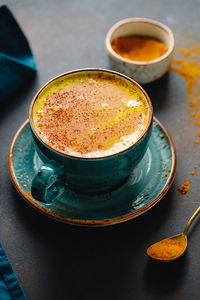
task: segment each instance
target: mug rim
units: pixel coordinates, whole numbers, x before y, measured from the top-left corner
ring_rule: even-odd
[[[125,75],[115,71],[107,69],[101,68],[83,68],[79,69],[76,69],[71,71],[65,72],[55,77],[54,77],[44,84],[37,92],[33,98],[30,105],[29,112],[29,118],[30,126],[36,138],[50,150],[60,155],[73,159],[80,160],[84,160],[88,161],[107,159],[120,155],[128,151],[129,151],[143,140],[143,139],[147,134],[152,124],[153,118],[153,107],[150,98],[147,93],[136,81],[129,77]],[[117,152],[113,154],[100,157],[80,157],[73,155],[66,154],[55,149],[48,145],[39,135],[36,130],[33,120],[33,110],[34,104],[36,100],[43,90],[51,83],[59,78],[75,73],[84,72],[88,72],[86,71],[91,72],[100,72],[113,74],[113,75],[121,77],[131,82],[132,83],[142,92],[145,97],[148,104],[149,112],[149,119],[146,127],[144,131],[137,141],[130,146],[124,150]]]

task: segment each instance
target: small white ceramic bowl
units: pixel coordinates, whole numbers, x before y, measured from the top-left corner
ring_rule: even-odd
[[[123,73],[137,81],[139,83],[143,84],[148,83],[157,79],[164,75],[167,71],[169,67],[170,60],[174,47],[174,37],[172,31],[166,26],[159,22],[150,19],[142,18],[129,18],[120,21],[111,27],[106,36],[105,43],[107,51],[109,55],[111,69],[115,70],[119,72]],[[164,43],[168,46],[168,51],[162,56],[154,60],[146,62],[144,61],[135,61],[124,58],[116,53],[113,49],[111,45],[114,39],[123,36],[129,36],[131,35],[138,35],[154,37]]]

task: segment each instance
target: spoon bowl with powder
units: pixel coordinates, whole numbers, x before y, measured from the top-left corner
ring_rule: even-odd
[[[173,261],[182,256],[185,251],[187,247],[187,233],[189,228],[194,220],[200,212],[200,205],[195,212],[189,220],[186,225],[183,233],[164,239],[152,245],[147,249],[147,253],[149,257],[155,260],[163,262],[168,262]]]

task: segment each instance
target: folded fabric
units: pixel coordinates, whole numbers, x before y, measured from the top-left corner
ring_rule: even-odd
[[[0,102],[5,99],[12,94],[21,86],[34,75],[37,69],[35,61],[33,56],[28,42],[24,34],[20,28],[10,10],[4,5],[0,7]]]
[[[1,244],[0,245],[0,299],[3,300],[26,300],[26,298],[21,287],[19,282],[14,272],[10,263],[9,262],[5,252]]]

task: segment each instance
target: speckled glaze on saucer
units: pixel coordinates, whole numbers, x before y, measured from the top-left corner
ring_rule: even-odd
[[[23,198],[31,205],[42,213],[57,220],[67,223],[83,226],[104,226],[119,223],[134,218],[152,208],[165,194],[171,185],[175,174],[176,166],[176,155],[173,143],[167,131],[155,117],[154,117],[152,134],[146,154],[142,160],[124,184],[110,193],[95,195],[89,195],[79,194],[72,191],[66,186],[61,185],[57,187],[59,192],[56,198],[49,204],[40,202],[34,199],[31,194],[31,184],[34,177],[42,162],[36,152],[30,129],[29,121],[24,122],[15,135],[11,144],[9,154],[9,166],[11,177],[16,188]]]

